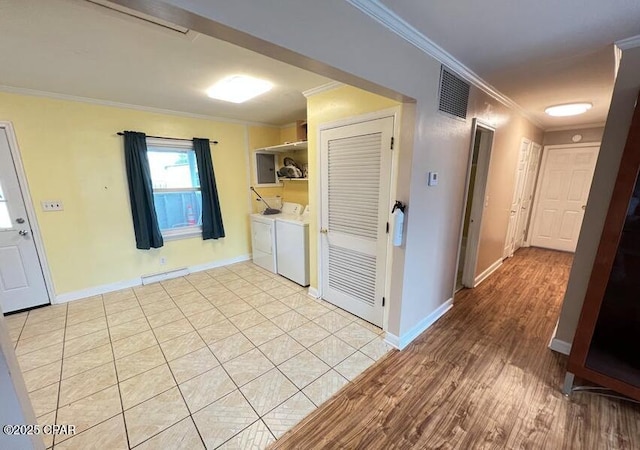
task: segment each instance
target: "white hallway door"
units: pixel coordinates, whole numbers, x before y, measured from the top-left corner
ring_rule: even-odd
[[[389,216],[392,140],[394,125],[393,116],[321,131],[322,206],[321,210],[322,294],[324,299],[378,326],[383,326],[383,301],[388,237],[386,227]]]
[[[521,205],[516,232],[515,247],[514,251],[523,246],[527,240],[527,233],[529,226],[533,202],[533,196],[537,178],[542,148],[540,144],[533,142],[529,154],[527,164],[527,168]]]
[[[521,209],[523,198],[526,173],[528,159],[531,142],[527,139],[523,139],[519,150],[515,181],[515,187],[510,208],[508,228],[503,257],[511,257],[517,249],[516,245],[518,228]]]
[[[586,144],[582,146],[560,146],[547,148],[543,156],[539,183],[536,200],[531,237],[531,245],[535,246],[564,251],[574,252],[576,247],[583,219],[599,149],[599,144]]]
[[[50,303],[40,262],[33,238],[31,226],[26,213],[26,209],[13,158],[11,152],[6,128],[0,127],[0,304],[4,313]]]

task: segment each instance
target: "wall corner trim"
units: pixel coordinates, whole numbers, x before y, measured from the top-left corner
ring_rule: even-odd
[[[306,98],[328,91],[342,87],[345,84],[335,81],[330,82],[314,88],[309,89],[302,92],[302,93]]]
[[[453,298],[450,298],[442,304],[407,332],[399,337],[387,332],[385,338],[386,342],[396,348],[402,350],[408,346],[409,344],[430,327],[453,307]]]
[[[449,53],[426,36],[390,9],[379,0],[346,0],[347,2],[420,50],[444,64],[459,75],[504,105],[517,111],[535,125],[544,130],[544,126],[538,120],[522,107],[488,83],[478,75],[455,58]]]
[[[397,349],[400,349],[400,341],[399,337],[391,333],[387,332],[386,331],[385,339],[384,339],[386,343]]]
[[[474,283],[474,287],[476,287],[480,284],[496,271],[503,263],[503,259],[502,258],[496,261],[484,271],[475,278]]]
[[[628,50],[633,48],[640,47],[640,35],[635,35],[615,42],[615,45],[622,50]]]
[[[314,298],[315,299],[319,299],[320,297],[318,290],[316,288],[309,286],[308,289],[308,295]]]
[[[571,351],[572,344],[568,342],[553,337],[549,343],[548,348],[554,351],[564,355],[569,355]]]
[[[58,304],[116,291],[142,285],[143,276],[132,279],[107,284],[95,286],[88,288],[56,295],[55,299],[51,304]],[[189,273],[193,273],[211,269],[250,260],[252,255],[248,254],[224,260],[220,260],[192,266],[189,266],[186,270]],[[185,270],[186,269],[177,269],[178,270]],[[169,277],[162,279],[169,279]]]

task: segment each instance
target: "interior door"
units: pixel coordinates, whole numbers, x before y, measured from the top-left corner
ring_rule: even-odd
[[[521,247],[525,244],[528,226],[530,219],[533,201],[533,196],[537,178],[542,145],[533,142],[528,156],[527,167],[521,204],[520,213],[518,220],[518,225],[516,231],[516,235],[515,250]]]
[[[321,131],[322,208],[321,213],[322,253],[322,294],[324,299],[378,326],[382,326],[387,239],[386,226],[390,211],[391,145],[394,123],[393,116]]]
[[[580,147],[565,147],[549,148],[543,158],[531,237],[531,245],[558,250],[574,252],[576,247],[587,201],[600,144],[587,144]]]
[[[516,171],[515,184],[509,215],[509,221],[507,235],[503,257],[508,257],[512,256],[517,248],[516,244],[517,240],[517,234],[523,196],[526,172],[528,156],[531,143],[528,139],[522,139],[518,155],[518,159]]]
[[[4,313],[50,303],[43,274],[33,238],[30,224],[10,149],[6,129],[0,126],[0,304]]]

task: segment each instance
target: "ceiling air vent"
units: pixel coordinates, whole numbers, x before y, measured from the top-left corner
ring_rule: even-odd
[[[456,75],[444,66],[441,67],[439,111],[459,118],[466,119],[470,86]]]

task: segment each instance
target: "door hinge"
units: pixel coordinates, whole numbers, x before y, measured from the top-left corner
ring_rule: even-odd
[[[390,226],[388,221],[386,224],[386,232],[388,235],[389,231]]]
[[[390,148],[392,151],[394,148],[394,137],[391,137]]]
[[[383,297],[382,300],[382,305],[384,308],[385,304],[385,297]]]

